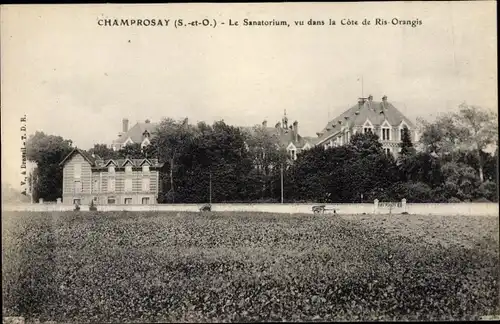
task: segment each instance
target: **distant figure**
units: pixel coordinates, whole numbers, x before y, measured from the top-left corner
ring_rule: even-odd
[[[204,212],[211,211],[211,206],[210,204],[206,204],[204,205],[200,208],[200,212]]]

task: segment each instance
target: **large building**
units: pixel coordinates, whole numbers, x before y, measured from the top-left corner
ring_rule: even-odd
[[[339,146],[346,144],[350,141],[351,136],[357,133],[364,133],[371,132],[379,136],[384,151],[388,154],[393,154],[396,158],[400,150],[400,145],[404,127],[409,129],[413,143],[418,141],[418,135],[414,124],[397,109],[393,104],[388,101],[386,96],[382,97],[382,101],[374,101],[371,95],[367,98],[360,98],[357,104],[353,106],[337,117],[329,121],[321,132],[317,133],[318,138],[316,144],[324,146],[325,148]]]
[[[160,188],[159,174],[163,166],[155,159],[133,159],[103,160],[98,157],[90,155],[86,152],[75,147],[64,159],[60,164],[63,168],[63,204],[89,205],[93,200],[96,205],[115,204],[156,204]]]
[[[288,118],[285,111],[282,121],[277,123],[274,127],[268,127],[267,121],[264,121],[261,126],[257,126],[264,130],[271,136],[276,136],[281,147],[285,148],[291,160],[297,160],[297,155],[303,151],[314,147],[315,139],[310,137],[304,137],[299,134],[299,126],[297,121],[294,121],[290,126],[288,123]],[[241,127],[242,130],[250,134],[254,133],[258,129],[255,127]]]
[[[143,147],[150,144],[150,140],[154,133],[154,132],[158,125],[157,123],[152,123],[147,119],[143,122],[137,122],[134,126],[129,129],[129,120],[125,118],[122,121],[122,131],[118,133],[118,138],[112,142],[111,147],[113,150],[117,151],[128,144],[135,144],[139,143]]]

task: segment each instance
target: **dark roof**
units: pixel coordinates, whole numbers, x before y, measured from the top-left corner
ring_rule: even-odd
[[[59,165],[62,166],[76,153],[80,154],[93,168],[103,168],[107,166],[111,161],[119,168],[124,167],[126,162],[130,163],[134,167],[140,167],[145,163],[149,163],[152,167],[159,168],[163,167],[164,163],[159,163],[157,159],[107,159],[105,160],[101,159],[97,156],[93,156],[84,150],[75,147],[60,163]]]
[[[382,125],[386,119],[390,125],[395,126],[400,125],[403,120],[411,129],[415,125],[407,118],[393,105],[387,101],[386,102],[372,101],[367,100],[362,105],[356,104],[329,122],[327,124],[321,132],[317,140],[318,144],[332,135],[340,131],[342,126],[349,125],[349,129],[355,126],[362,126],[368,118],[374,127]]]
[[[74,154],[78,153],[83,156],[84,159],[92,165],[90,166],[94,166],[96,165],[96,161],[94,157],[92,157],[92,155],[87,152],[76,147],[58,164],[61,166],[65,164]]]
[[[97,160],[95,166],[99,168],[103,168],[108,166],[111,162],[112,163],[116,165],[116,167],[120,168],[124,167],[129,164],[134,167],[139,167],[143,165],[144,163],[148,163],[153,167],[162,167],[164,163],[159,163],[157,159],[107,159],[105,160]]]
[[[147,130],[152,138],[156,130],[159,125],[158,123],[144,122],[138,122],[131,128],[127,132],[123,133],[120,137],[112,142],[115,144],[123,144],[129,137],[135,143],[142,143],[143,139],[143,133]]]

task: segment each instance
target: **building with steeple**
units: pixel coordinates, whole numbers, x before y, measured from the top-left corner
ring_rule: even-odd
[[[289,155],[290,159],[295,160],[297,159],[297,155],[303,151],[314,147],[314,138],[308,137],[304,137],[299,134],[299,124],[297,120],[290,124],[285,110],[282,118],[280,122],[276,123],[274,127],[268,127],[267,121],[263,121],[261,126],[257,126],[265,130],[270,135],[277,136],[279,140],[279,144],[285,149]],[[244,131],[251,134],[255,129],[255,127],[239,127]]]

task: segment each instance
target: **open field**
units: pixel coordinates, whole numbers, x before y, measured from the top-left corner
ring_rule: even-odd
[[[374,320],[473,319],[483,315],[497,314],[499,301],[499,238],[498,217],[383,215],[336,216],[290,215],[255,213],[221,213],[57,212],[49,213],[3,212],[2,220],[3,315],[69,322],[242,321]]]

